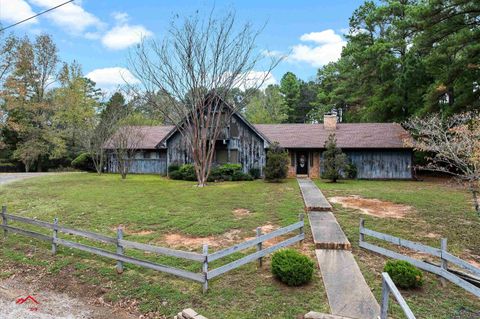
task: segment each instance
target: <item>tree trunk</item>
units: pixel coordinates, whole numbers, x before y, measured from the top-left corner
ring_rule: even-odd
[[[478,190],[474,189],[472,189],[473,201],[475,210],[480,217],[480,201],[478,197]]]

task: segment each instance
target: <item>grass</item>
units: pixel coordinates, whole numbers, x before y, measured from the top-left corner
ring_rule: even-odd
[[[334,205],[336,217],[353,246],[353,252],[368,283],[373,289],[375,295],[380,301],[381,289],[381,279],[380,274],[387,259],[358,247],[359,230],[359,217],[365,218],[366,227],[375,230],[403,238],[423,243],[435,247],[440,247],[440,237],[448,238],[448,248],[452,253],[465,259],[475,259],[480,262],[480,219],[473,210],[469,193],[456,187],[437,182],[394,181],[343,181],[339,183],[330,183],[319,180],[315,182],[327,197],[338,196],[359,195],[365,198],[372,198],[413,206],[413,212],[401,219],[381,218],[361,214],[352,209],[344,208],[340,205]],[[426,279],[423,289],[401,291],[417,318],[452,318],[463,307],[480,314],[480,302],[477,298],[449,282],[445,288],[440,284],[440,280],[434,275],[424,272]],[[395,305],[391,309],[391,317],[396,318],[403,318],[400,308]],[[395,246],[389,245],[388,247],[395,250]],[[425,256],[415,256],[420,259]]]
[[[8,204],[9,212],[48,221],[58,216],[61,224],[113,236],[118,225],[126,226],[126,238],[166,246],[165,234],[176,233],[189,237],[213,236],[220,239],[233,230],[242,238],[253,236],[255,227],[268,224],[283,226],[296,222],[299,213],[303,212],[303,204],[296,180],[292,179],[280,184],[272,184],[261,181],[220,183],[197,189],[192,182],[172,181],[156,176],[130,175],[125,182],[115,175],[65,174],[26,180],[0,187],[0,202]],[[61,247],[57,256],[50,256],[48,244],[10,234],[6,240],[0,240],[1,279],[18,273],[31,276],[40,281],[48,288],[64,287],[69,293],[99,297],[113,304],[134,305],[142,312],[171,317],[183,308],[190,307],[210,318],[294,318],[311,310],[329,312],[325,291],[317,272],[309,285],[297,288],[286,287],[273,278],[269,270],[270,261],[267,257],[261,270],[253,262],[212,281],[208,295],[201,293],[199,284],[127,264],[123,275],[116,274],[114,261]],[[379,301],[381,290],[380,274],[386,261],[385,258],[358,248],[358,223],[360,217],[364,217],[369,228],[439,248],[439,237],[447,237],[450,252],[463,258],[480,258],[480,220],[472,210],[469,193],[457,188],[432,182],[390,181],[344,181],[335,184],[317,180],[317,184],[327,196],[358,195],[412,206],[414,211],[402,219],[379,218],[360,214],[354,210],[335,205],[335,215],[352,244],[354,254],[365,277]],[[480,301],[468,293],[449,282],[444,288],[437,277],[426,273],[424,288],[402,292],[417,318],[452,318],[463,309],[480,313]],[[129,255],[195,271],[201,267],[197,264],[126,250]],[[313,246],[308,226],[307,237],[301,251],[313,258]],[[400,308],[392,301],[391,318],[403,318]],[[250,213],[240,218],[233,213],[238,208],[248,209]],[[198,247],[187,247],[200,253],[200,242]],[[230,244],[222,242],[221,247]]]
[[[8,204],[9,213],[51,221],[58,216],[60,224],[113,236],[118,225],[125,225],[127,239],[165,245],[164,234],[175,233],[190,237],[216,236],[222,238],[234,229],[239,238],[254,236],[255,227],[267,224],[285,226],[298,220],[298,214],[303,212],[303,204],[296,181],[292,180],[279,184],[264,183],[263,181],[218,183],[204,188],[196,188],[192,182],[173,181],[155,176],[130,175],[124,182],[117,175],[65,174],[26,180],[0,187],[0,202]],[[310,284],[297,288],[286,287],[271,276],[268,257],[262,269],[257,269],[256,263],[251,263],[210,282],[209,292],[203,295],[199,284],[127,264],[125,272],[121,275],[116,274],[114,261],[61,247],[57,256],[49,256],[47,244],[15,235],[10,235],[2,243],[0,250],[0,262],[5,271],[27,273],[41,277],[45,286],[55,285],[68,286],[68,291],[78,291],[79,295],[99,296],[114,304],[127,304],[136,300],[139,311],[171,317],[183,308],[191,307],[209,318],[293,318],[312,310],[329,312],[323,286],[317,273]],[[131,250],[126,253],[132,256],[176,266],[193,271],[199,271],[201,266],[197,263],[177,260]],[[241,217],[236,216],[233,211],[238,208],[247,209],[251,213]],[[302,249],[311,255],[314,250],[308,239]],[[74,238],[78,241],[112,250],[113,248]],[[238,258],[240,254],[222,261],[216,262],[213,266]],[[201,251],[201,243],[196,247],[187,247],[192,250]],[[233,244],[228,242],[222,242],[221,247]]]

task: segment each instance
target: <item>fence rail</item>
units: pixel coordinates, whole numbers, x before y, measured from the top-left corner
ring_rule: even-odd
[[[404,313],[407,319],[416,319],[416,318],[408,305],[403,297],[390,277],[388,273],[384,272],[382,274],[382,301],[380,315],[380,319],[388,319],[389,297],[390,293],[394,296]]]
[[[440,276],[461,287],[480,298],[480,288],[461,278],[449,271],[448,266],[449,262],[470,272],[475,276],[480,276],[480,269],[457,257],[451,254],[447,250],[447,238],[441,238],[440,249],[432,247],[419,243],[403,239],[393,236],[375,231],[365,228],[363,218],[360,221],[360,235],[359,246],[363,248],[388,257],[409,262],[419,268]],[[440,267],[396,252],[379,246],[374,245],[365,241],[365,235],[369,236],[395,244],[401,247],[407,248],[434,256],[440,258],[441,262]]]
[[[87,231],[75,229],[59,225],[57,218],[51,223],[14,215],[8,214],[6,206],[2,206],[1,216],[3,221],[0,227],[4,230],[4,237],[10,232],[44,241],[51,242],[53,255],[57,252],[57,244],[97,255],[117,261],[117,272],[122,274],[124,262],[166,273],[202,283],[204,292],[208,289],[209,280],[248,263],[257,260],[261,267],[263,257],[275,251],[301,241],[305,239],[303,213],[299,217],[300,221],[266,234],[261,234],[261,229],[257,228],[257,237],[239,244],[209,254],[207,244],[203,244],[203,252],[199,253],[179,250],[131,241],[123,239],[123,229],[118,228],[116,238]],[[125,255],[125,248],[129,248],[202,263],[202,272],[197,273],[136,258]],[[116,252],[112,252],[99,248],[60,238],[59,233],[72,235],[107,244],[116,245]],[[209,270],[209,263],[252,247],[256,247],[257,251],[215,269]],[[17,222],[47,229],[52,231],[52,236],[47,235],[9,225],[9,221]],[[285,235],[297,230],[299,234],[267,248],[263,248],[264,242]]]

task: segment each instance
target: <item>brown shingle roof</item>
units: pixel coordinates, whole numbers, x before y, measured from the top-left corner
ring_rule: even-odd
[[[343,124],[339,123],[335,132],[338,147],[343,148],[409,148],[405,142],[406,140],[411,139],[409,133],[398,124],[394,123],[347,123]],[[324,148],[325,142],[332,131],[326,130],[322,124],[256,124],[252,125],[271,142],[278,142],[283,148]],[[175,126],[138,126],[128,128],[141,130],[144,137],[137,149],[154,149],[170,132]],[[105,148],[109,149],[113,148],[110,141],[106,143]]]
[[[143,136],[140,143],[136,143],[136,149],[155,149],[159,142],[164,139],[167,135],[175,126],[170,126],[167,125],[163,126],[131,126],[126,129],[133,130],[139,130],[139,135]],[[111,140],[115,137],[112,137],[105,145],[105,149],[112,149],[113,147]],[[135,136],[135,134],[132,135]]]
[[[400,124],[392,123],[348,123],[343,124],[339,123],[336,130],[334,131],[337,141],[337,146],[341,148],[408,148],[404,141],[411,137],[408,133]],[[332,131],[326,130],[322,124],[257,124],[253,125],[272,142],[278,142],[283,148],[323,148],[326,140]]]

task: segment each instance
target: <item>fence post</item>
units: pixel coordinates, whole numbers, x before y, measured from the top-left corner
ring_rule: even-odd
[[[261,236],[262,234],[262,232],[261,227],[257,227],[256,230],[256,236],[257,238]],[[261,268],[263,263],[263,258],[261,257],[259,258],[258,259],[258,267]],[[257,252],[262,250],[262,242],[259,242],[257,245]]]
[[[3,226],[7,226],[7,224],[8,224],[6,215],[7,211],[7,208],[4,204],[4,206],[2,206],[2,212],[1,210],[2,220],[2,224]],[[8,230],[4,227],[4,238],[6,238],[8,234]]]
[[[363,231],[365,222],[363,218],[360,218],[359,231],[359,243],[362,243],[364,240],[364,234],[361,232]]]
[[[448,271],[448,263],[446,259],[444,259],[444,253],[448,252],[447,251],[447,238],[441,238],[441,268],[446,271]],[[446,286],[446,279],[441,276],[440,275],[441,282],[444,287]]]
[[[120,255],[122,255],[124,254],[124,250],[123,246],[120,245],[120,240],[124,239],[123,238],[123,230],[121,226],[120,225],[117,229],[117,234],[116,253]],[[116,269],[118,274],[124,273],[123,272],[123,262],[119,260],[117,260]]]
[[[207,275],[208,271],[208,244],[204,243],[206,244],[203,244],[203,250],[204,260],[202,269],[204,276],[204,280],[205,280],[203,284],[203,293],[206,293],[208,289],[208,279]]]
[[[380,319],[387,319],[388,311],[389,296],[390,290],[388,285],[382,273],[382,301],[381,306]]]
[[[304,215],[305,214],[301,213],[299,215],[299,221],[304,222]],[[302,234],[304,234],[304,226],[303,226],[299,228],[299,232],[300,236]],[[301,239],[300,244],[303,244],[303,240],[302,241]]]
[[[53,234],[52,243],[52,254],[54,254],[54,256],[57,252],[57,246],[56,242],[58,235],[58,218],[54,218]]]

